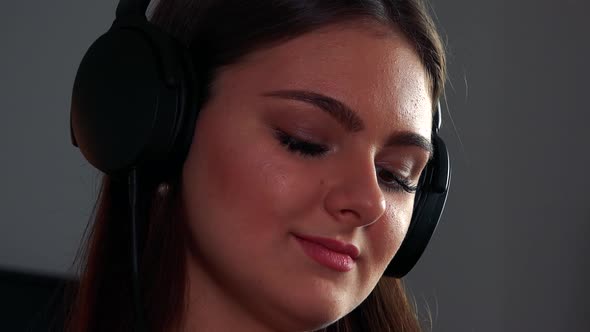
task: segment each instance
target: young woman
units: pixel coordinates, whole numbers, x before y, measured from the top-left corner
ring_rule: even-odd
[[[194,94],[201,97],[191,145],[181,165],[162,174],[146,173],[143,178],[148,195],[145,246],[139,262],[146,324],[153,331],[420,331],[420,323],[406,297],[400,280],[383,275],[408,231],[421,174],[432,156],[433,116],[445,82],[445,59],[439,36],[421,0],[325,0],[303,1],[161,0],[152,12],[150,21],[182,42],[190,50],[199,74]],[[81,276],[67,324],[68,331],[132,331],[136,323],[132,293],[129,246],[130,236],[127,183],[105,174],[84,253]]]

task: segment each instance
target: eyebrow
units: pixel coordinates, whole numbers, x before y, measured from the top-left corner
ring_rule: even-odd
[[[262,93],[263,96],[294,100],[305,102],[315,106],[331,116],[342,126],[349,132],[358,132],[365,129],[365,124],[358,114],[345,104],[337,99],[315,92],[306,90],[278,90]],[[425,150],[429,155],[429,159],[432,158],[434,148],[430,140],[423,136],[412,132],[401,132],[390,135],[386,140],[386,146],[414,146]]]

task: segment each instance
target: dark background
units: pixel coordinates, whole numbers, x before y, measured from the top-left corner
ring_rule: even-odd
[[[590,28],[587,17],[590,7],[588,1],[501,1],[433,0],[432,4],[448,48],[450,79],[445,110],[443,134],[453,156],[453,182],[445,214],[425,255],[406,280],[422,316],[432,315],[434,331],[590,331],[590,264],[587,256],[590,251],[590,201],[587,191],[590,186],[588,174],[590,133],[587,129],[590,122],[589,91]],[[98,175],[69,142],[69,107],[72,83],[80,60],[90,43],[110,26],[117,1],[57,0],[53,1],[4,1],[0,15],[0,147],[2,163],[0,201],[0,269],[58,277],[73,277],[71,266],[97,194]],[[35,312],[44,306],[54,279],[26,278],[0,272],[0,330],[7,330],[4,325],[22,318],[14,313],[16,309]]]

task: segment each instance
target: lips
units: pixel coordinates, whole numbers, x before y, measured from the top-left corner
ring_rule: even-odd
[[[294,234],[295,237],[301,246],[304,252],[311,258],[322,265],[337,271],[342,272],[350,271],[355,265],[355,260],[360,254],[359,249],[355,246],[338,240],[327,238]]]

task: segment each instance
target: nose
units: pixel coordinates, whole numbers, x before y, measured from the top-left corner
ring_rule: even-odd
[[[335,218],[338,222],[348,224],[354,227],[365,227],[377,221],[384,213],[386,209],[386,201],[378,182],[374,164],[372,163],[365,165],[354,165],[345,167],[336,172],[332,173],[332,183],[325,197],[324,205],[329,214]]]

